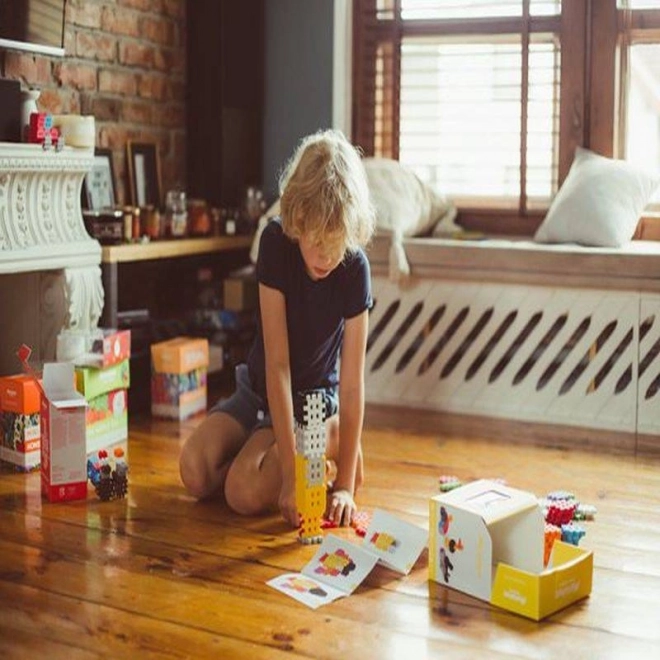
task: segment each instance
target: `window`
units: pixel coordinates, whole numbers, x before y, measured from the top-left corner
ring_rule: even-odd
[[[353,11],[353,140],[369,155],[395,158],[412,167],[419,175],[458,202],[463,226],[499,233],[533,234],[569,168],[576,145],[583,145],[606,155],[623,157],[649,168],[660,168],[660,0],[568,0],[380,0],[355,0]]]

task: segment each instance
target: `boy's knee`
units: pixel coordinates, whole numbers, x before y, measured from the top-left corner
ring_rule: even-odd
[[[261,513],[261,508],[260,504],[257,500],[255,488],[245,485],[251,483],[240,472],[236,466],[232,465],[227,475],[224,490],[225,500],[228,506],[236,513],[249,516]]]
[[[179,460],[179,466],[180,476],[184,486],[190,495],[198,499],[202,499],[208,495],[208,478],[201,462],[184,450],[181,454]]]

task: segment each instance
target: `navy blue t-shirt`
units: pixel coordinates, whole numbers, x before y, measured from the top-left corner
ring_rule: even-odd
[[[343,337],[345,320],[356,316],[372,306],[370,267],[365,253],[361,250],[347,254],[342,262],[325,278],[315,281],[307,273],[299,245],[284,234],[280,219],[274,219],[268,223],[261,236],[256,272],[258,281],[283,293],[285,298],[292,386],[292,393],[324,387],[333,390],[338,386],[338,359]],[[252,387],[266,401],[265,362],[261,317],[258,312],[257,333],[247,361]]]

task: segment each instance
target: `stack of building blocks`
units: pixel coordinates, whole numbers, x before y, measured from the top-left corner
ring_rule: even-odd
[[[41,112],[35,112],[30,115],[30,120],[28,130],[28,142],[42,144],[46,146],[60,145],[60,131],[54,124],[53,114]]]
[[[36,382],[29,375],[19,374],[0,378],[0,461],[5,463],[20,471],[30,471],[40,468],[40,450],[41,428],[40,420],[41,392]]]
[[[296,415],[295,426],[296,452],[295,460],[296,486],[296,502],[300,520],[299,540],[304,544],[320,543],[323,539],[322,520],[326,505],[326,485],[325,462],[326,440],[325,413],[325,400],[323,390],[312,390],[298,395],[302,410]]]
[[[199,412],[207,410],[207,373],[209,361],[209,351],[208,340],[201,338],[177,337],[160,343],[152,344],[151,349],[152,368],[151,385],[151,411],[154,416],[178,420],[183,420]]]
[[[124,333],[105,333],[109,341],[97,344],[98,363],[107,365],[102,367],[76,366],[76,386],[78,391],[84,395],[88,405],[86,413],[86,437],[87,477],[100,499],[105,500],[124,497],[127,491],[128,453],[128,389],[130,385],[130,336],[126,337]]]

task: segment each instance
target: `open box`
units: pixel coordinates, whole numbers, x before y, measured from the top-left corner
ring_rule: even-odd
[[[588,595],[592,587],[593,556],[591,552],[560,542],[555,542],[548,568],[543,567],[544,541],[544,518],[537,499],[533,494],[508,487],[494,481],[480,480],[435,496],[430,502],[429,579],[453,588],[529,618],[539,620]]]

